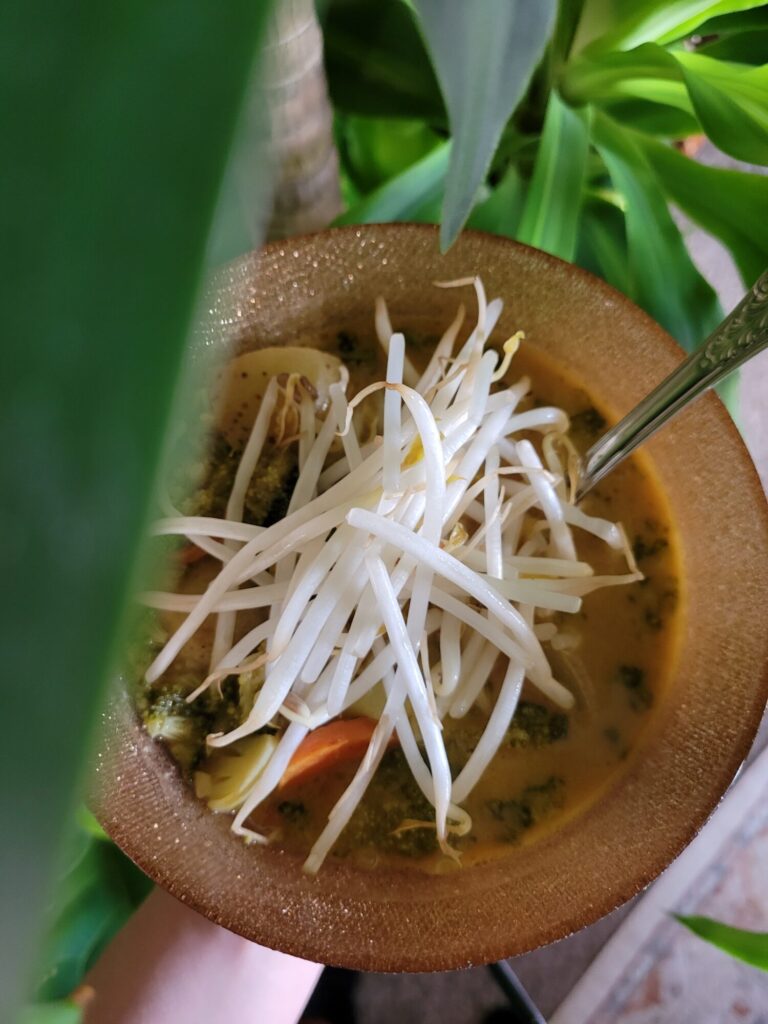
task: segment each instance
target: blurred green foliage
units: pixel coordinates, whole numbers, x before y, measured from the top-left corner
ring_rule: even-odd
[[[39,684],[39,668],[29,654],[41,637],[57,655],[46,702],[38,699],[39,731],[48,753],[13,792],[17,807],[35,807],[37,794],[46,793],[46,814],[28,827],[33,856],[20,891],[38,891],[53,859],[53,842],[64,816],[95,696],[106,677],[169,403],[192,310],[218,186],[258,33],[269,5],[237,2],[224,7],[202,0],[135,1],[103,7],[48,3],[49,17],[23,7],[3,13],[0,36],[10,103],[0,128],[6,148],[19,158],[3,172],[4,224],[15,264],[4,280],[13,373],[7,381],[28,413],[11,423],[23,441],[3,451],[13,499],[6,507],[5,535],[16,538],[10,577],[17,582],[16,660],[7,664],[22,696]],[[402,220],[442,221],[442,242],[449,245],[464,223],[528,242],[596,272],[640,304],[687,347],[702,340],[722,315],[713,292],[691,261],[668,205],[675,204],[729,248],[747,286],[768,262],[768,179],[748,172],[701,167],[676,148],[682,139],[703,134],[739,160],[768,164],[768,6],[742,0],[643,0],[629,5],[617,0],[484,0],[483,5],[451,0],[324,0],[319,4],[346,208],[338,223]],[[98,952],[147,891],[146,879],[81,815],[55,894],[34,1004],[23,1015],[24,1024],[73,1024],[81,1011],[67,999]],[[764,939],[690,919],[688,927],[755,964],[764,955]],[[8,898],[6,928],[19,919],[21,954],[34,908]],[[21,730],[6,751],[14,764],[29,763]],[[30,53],[41,72],[33,81],[27,74]],[[28,710],[23,702],[9,710],[20,722]]]
[[[414,0],[428,50],[440,84],[454,144],[445,183],[445,197],[441,214],[440,236],[443,249],[451,244],[468,218],[484,180],[508,119],[517,106],[543,53],[554,22],[556,0],[539,0],[534,4],[521,0],[484,0],[482,6],[467,3],[463,0]]]
[[[523,36],[516,4],[507,4],[504,12],[464,4],[459,15],[451,5],[385,0],[369,25],[363,0],[328,0],[325,28],[327,72],[337,112],[343,175],[355,183],[340,222],[413,219],[414,207],[427,216],[441,193],[443,238],[450,242],[467,214],[469,225],[526,241],[600,274],[644,308],[688,349],[703,340],[723,315],[713,291],[692,262],[668,205],[673,204],[728,246],[747,287],[768,263],[768,230],[760,211],[768,210],[768,178],[757,174],[699,166],[677,148],[683,140],[705,134],[727,154],[768,165],[768,67],[753,40],[768,31],[768,5],[736,0],[620,3],[615,0],[560,0],[543,56],[526,36],[522,93],[503,76]],[[417,152],[407,168],[409,145],[401,144],[401,122],[409,139],[453,138],[450,164]],[[449,186],[455,173],[462,179],[461,190]],[[439,82],[444,101],[441,106],[434,91]],[[387,38],[387,26],[397,25],[397,34]]]
[[[749,931],[733,927],[703,916],[687,916],[675,915],[677,920],[696,935],[732,956],[764,971],[768,971],[768,933]]]
[[[38,966],[39,981],[36,996],[39,1002],[63,1000],[76,988],[103,948],[151,890],[152,883],[109,839],[89,813],[84,808],[79,815],[76,830],[69,836],[63,869],[54,888],[54,904],[47,911],[48,929]]]
[[[0,138],[0,218],[5,256],[0,282],[3,323],[0,369],[4,400],[0,406],[3,555],[3,651],[5,735],[2,746],[0,893],[3,956],[0,960],[0,1021],[13,1021],[42,913],[49,896],[64,824],[70,819],[91,731],[114,659],[156,468],[195,303],[220,182],[269,3],[240,0],[221,5],[207,0],[42,0],[0,6]],[[105,935],[127,907],[127,897],[97,882],[107,905],[94,914],[94,899],[61,940],[65,946],[85,929]],[[79,874],[113,882],[115,850],[96,846],[81,866]]]
[[[62,999],[49,1002],[32,1004],[22,1009],[18,1018],[18,1024],[79,1024],[82,1020],[82,1009],[78,1004],[68,999]]]

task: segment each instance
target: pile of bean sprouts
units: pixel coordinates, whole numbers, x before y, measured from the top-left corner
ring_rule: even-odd
[[[260,843],[269,839],[245,825],[248,818],[277,787],[294,753],[308,732],[343,714],[380,683],[387,698],[366,753],[307,857],[304,870],[315,874],[351,817],[395,735],[415,781],[434,808],[434,825],[441,850],[456,857],[448,837],[467,833],[472,823],[462,805],[501,745],[516,709],[524,681],[560,708],[571,709],[575,696],[554,678],[542,644],[558,642],[552,612],[577,613],[583,596],[598,588],[642,579],[620,526],[586,514],[573,504],[568,469],[575,454],[567,438],[568,418],[562,410],[547,406],[518,411],[530,380],[502,384],[522,334],[507,339],[500,352],[486,345],[503,308],[500,298],[489,302],[478,277],[441,284],[475,287],[478,322],[455,353],[465,314],[462,306],[437,345],[424,372],[418,375],[406,356],[404,335],[393,332],[384,300],[377,301],[376,330],[387,357],[386,378],[347,400],[348,374],[332,385],[324,408],[304,397],[300,402],[299,474],[285,518],[266,528],[243,524],[244,501],[278,401],[280,383],[272,378],[244,447],[224,518],[171,516],[154,524],[154,533],[184,535],[222,564],[203,595],[144,594],[148,605],[186,614],[146,672],[147,684],[158,681],[209,615],[216,617],[210,674],[189,700],[225,677],[263,666],[264,680],[246,720],[230,732],[207,737],[210,748],[222,748],[277,722],[286,727],[233,819],[234,832]],[[445,716],[462,717],[492,688],[496,694],[481,739],[453,778],[441,732]],[[589,532],[626,557],[627,573],[600,577],[577,555],[572,529]],[[384,391],[382,434],[361,447],[355,428],[354,411],[370,393]],[[237,611],[268,608],[265,620],[234,643]],[[498,661],[504,670],[500,689],[486,686]],[[527,436],[541,434],[540,455]]]

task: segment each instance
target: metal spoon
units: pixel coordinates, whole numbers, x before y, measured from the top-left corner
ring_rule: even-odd
[[[703,344],[616,425],[604,434],[587,452],[579,469],[575,498],[577,502],[600,480],[641,444],[697,397],[768,346],[768,270],[766,270],[739,304],[713,332]]]

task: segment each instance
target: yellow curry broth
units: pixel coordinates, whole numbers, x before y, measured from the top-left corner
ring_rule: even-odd
[[[577,640],[574,650],[557,652],[545,645],[556,676],[577,695],[577,706],[567,717],[566,734],[541,746],[516,736],[514,723],[496,757],[463,805],[472,818],[471,834],[454,840],[466,864],[502,855],[513,843],[530,842],[589,805],[621,772],[664,693],[672,672],[680,618],[680,574],[679,549],[666,502],[647,459],[641,453],[618,468],[583,501],[583,511],[623,524],[646,578],[640,583],[607,588],[586,596],[578,615],[554,614],[553,620]],[[430,813],[403,764],[390,764],[391,786],[377,780],[332,853],[368,869],[382,863],[414,866],[424,870],[450,870],[454,863],[435,850],[433,827],[413,828],[419,817],[396,821],[398,807],[415,808],[425,821]],[[304,856],[321,831],[334,804],[354,774],[355,766],[345,766],[275,794],[252,818],[253,823],[272,832],[276,844]],[[509,382],[526,375],[532,379],[532,394],[525,405],[554,404],[572,416],[571,438],[581,452],[602,432],[604,421],[591,396],[531,346],[524,345],[513,361]],[[577,551],[599,573],[618,574],[627,572],[625,559],[596,538],[574,528]],[[449,757],[458,750],[468,757],[488,715],[475,706],[464,719],[445,721],[445,736]],[[382,371],[377,359],[375,367],[351,365],[360,387]],[[546,706],[546,700],[526,683],[520,705]],[[336,351],[349,359],[351,340],[347,335]],[[491,687],[498,686],[504,660],[499,660]],[[399,787],[405,784],[411,804],[400,799]],[[376,812],[391,799],[391,814]]]
[[[496,757],[463,805],[473,820],[469,834],[451,837],[465,864],[502,855],[513,844],[532,841],[591,803],[621,773],[660,701],[672,673],[681,613],[679,549],[666,501],[643,454],[620,466],[583,501],[584,511],[623,524],[646,579],[639,583],[601,590],[584,598],[582,610],[576,615],[553,614],[550,619],[573,641],[572,649],[556,651],[544,643],[555,676],[577,696],[576,708],[566,717],[526,683],[519,709]],[[431,809],[413,780],[400,751],[388,752],[362,803],[331,853],[366,869],[384,863],[430,870],[452,870],[455,862],[437,852]],[[346,764],[274,793],[251,817],[248,823],[268,833],[278,847],[304,857],[325,825],[330,810],[354,774],[356,764]],[[525,375],[532,380],[532,391],[522,406],[556,405],[572,416],[571,438],[583,452],[603,430],[603,417],[588,394],[533,347],[524,344],[512,362],[508,384]],[[488,688],[464,719],[445,718],[444,736],[454,778],[477,743],[506,665],[500,657]],[[383,376],[383,359],[376,339],[341,332],[322,346],[342,358],[351,371],[350,393]],[[164,684],[185,676],[192,690],[207,674],[214,626],[209,618],[164,676]],[[577,551],[598,573],[619,574],[628,571],[623,557],[595,538],[574,528]],[[183,593],[202,593],[217,568],[212,559],[205,559],[185,569],[179,589]],[[236,636],[241,636],[263,618],[265,610],[238,614]],[[407,348],[416,367],[426,364],[432,345],[416,341]],[[171,633],[182,617],[167,613],[160,620]],[[217,729],[231,728],[224,717],[220,724],[213,711],[209,717]],[[187,750],[185,768],[196,762]],[[530,434],[538,448],[541,435]]]

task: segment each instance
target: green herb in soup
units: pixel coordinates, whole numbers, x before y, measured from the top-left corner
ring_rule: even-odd
[[[367,869],[383,865],[440,871],[498,856],[553,829],[594,800],[623,768],[662,698],[672,667],[680,610],[677,542],[663,497],[645,459],[636,457],[617,469],[577,507],[572,504],[574,453],[588,447],[606,424],[597,400],[515,334],[497,347],[488,341],[502,306],[487,301],[480,281],[469,279],[477,295],[477,322],[465,327],[463,307],[442,336],[394,333],[383,300],[376,304],[375,334],[362,324],[346,327],[306,348],[258,350],[236,358],[217,383],[218,425],[205,463],[183,473],[170,489],[179,511],[154,525],[156,535],[182,537],[172,589],[142,595],[155,614],[135,699],[149,734],[164,743],[212,810],[233,815],[233,829],[251,842],[270,844],[301,858],[311,874],[331,855]]]

